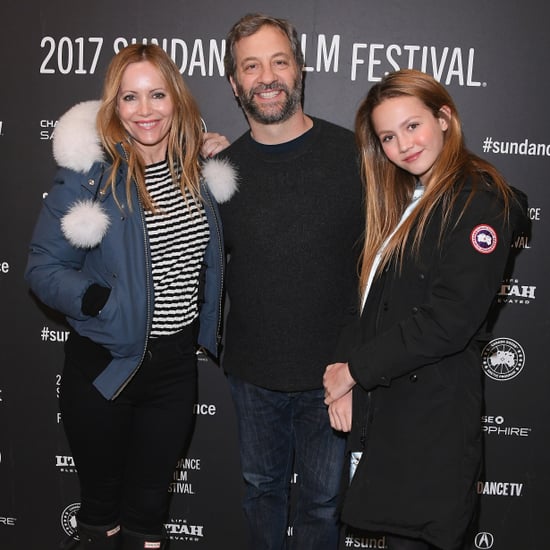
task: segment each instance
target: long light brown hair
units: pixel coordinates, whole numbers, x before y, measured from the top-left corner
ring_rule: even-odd
[[[112,169],[106,185],[111,187],[116,201],[115,186],[118,169],[122,163],[128,162],[128,170],[125,187],[127,200],[131,209],[131,191],[132,181],[136,182],[141,203],[146,210],[155,211],[155,207],[145,185],[145,165],[135,145],[120,121],[117,110],[118,96],[124,71],[132,63],[148,61],[158,69],[164,81],[174,106],[173,121],[168,135],[167,158],[173,181],[177,183],[184,195],[187,188],[195,198],[200,198],[200,173],[199,154],[202,141],[202,129],[200,113],[195,100],[183,80],[176,65],[160,46],[153,44],[133,44],[121,50],[111,61],[107,70],[104,82],[102,101],[97,118],[97,128],[104,147],[112,159]],[[122,143],[123,153],[116,147]]]
[[[503,216],[507,217],[512,191],[499,173],[492,165],[470,152],[465,146],[461,124],[455,104],[446,89],[432,77],[419,71],[403,69],[387,75],[372,87],[358,109],[355,122],[355,133],[361,160],[362,177],[365,185],[366,205],[365,241],[361,259],[360,278],[360,290],[365,289],[376,255],[395,229],[411,199],[416,185],[416,176],[393,164],[385,154],[372,122],[372,111],[387,99],[404,96],[416,97],[438,118],[444,117],[449,125],[444,134],[443,148],[432,168],[424,193],[412,213],[389,240],[381,255],[381,261],[377,268],[377,274],[395,258],[401,266],[407,243],[411,237],[412,252],[417,252],[428,222],[436,207],[442,205],[442,217],[440,239],[449,223],[452,209],[464,182],[469,179],[472,184],[472,192],[458,219],[477,190],[484,186],[492,186],[503,199]],[[444,105],[450,110],[450,117],[445,114]]]

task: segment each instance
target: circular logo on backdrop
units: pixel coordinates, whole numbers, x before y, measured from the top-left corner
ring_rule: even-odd
[[[470,239],[474,249],[483,254],[487,254],[492,252],[495,250],[498,240],[496,232],[490,225],[482,224],[475,227],[471,232]]]
[[[481,532],[476,535],[474,542],[477,549],[483,550],[487,550],[492,548],[494,543],[494,538],[492,534],[488,532]]]
[[[63,529],[67,535],[72,536],[78,541],[77,531],[76,514],[80,507],[80,503],[74,503],[69,505],[62,511],[61,516],[61,524]]]
[[[482,366],[485,373],[489,378],[499,381],[506,381],[514,378],[520,373],[524,366],[525,362],[525,354],[523,349],[519,343],[512,339],[508,338],[498,338],[488,343],[482,350]]]

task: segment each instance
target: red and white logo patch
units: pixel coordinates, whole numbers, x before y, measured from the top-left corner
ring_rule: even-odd
[[[497,245],[498,240],[496,232],[491,226],[482,224],[475,227],[471,232],[470,239],[474,249],[483,254],[488,254],[493,252]]]

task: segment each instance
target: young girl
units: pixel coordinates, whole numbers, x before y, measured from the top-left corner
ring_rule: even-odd
[[[357,528],[384,533],[390,550],[459,549],[475,509],[477,481],[482,460],[481,417],[482,396],[480,350],[486,318],[503,275],[510,248],[512,234],[522,212],[515,195],[494,167],[465,149],[456,106],[443,86],[425,73],[405,69],[388,75],[370,90],[355,119],[366,191],[366,229],[361,276],[362,315],[350,338],[348,362],[329,365],[323,378],[332,427],[350,432],[350,451],[360,460],[344,497],[342,521]],[[348,400],[335,401],[348,394]]]

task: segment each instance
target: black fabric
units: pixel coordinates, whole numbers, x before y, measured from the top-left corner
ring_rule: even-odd
[[[385,539],[388,550],[437,550],[435,547],[421,540],[395,536],[386,535]]]
[[[103,526],[94,526],[85,524],[77,520],[77,529],[81,544],[77,547],[81,550],[119,550],[121,542],[121,533],[119,524],[114,524]]]
[[[240,186],[229,202],[220,205],[226,246],[229,256],[226,277],[229,306],[222,362],[227,372],[248,382],[271,390],[288,391],[305,391],[322,387],[322,374],[334,355],[340,330],[356,313],[357,299],[357,263],[363,226],[362,190],[353,135],[350,131],[316,118],[311,130],[287,144],[268,146],[255,143],[248,132],[222,153],[237,169]]]
[[[94,342],[90,339],[72,331],[69,335],[65,344],[65,363],[69,362],[83,374],[89,382],[93,382],[112,360],[112,356],[106,348]]]
[[[87,344],[85,339],[73,339],[71,352],[67,353],[60,389],[60,406],[65,430],[78,473],[81,491],[81,506],[78,512],[78,520],[90,525],[103,525],[120,522],[122,526],[138,532],[161,534],[169,503],[169,487],[177,460],[184,456],[194,425],[193,407],[197,397],[197,371],[195,347],[196,326],[190,326],[176,335],[150,340],[143,362],[127,386],[115,400],[106,400],[90,382],[80,364],[94,362],[87,356],[94,353],[99,366],[105,361],[104,350]]]
[[[449,223],[440,241],[441,209],[436,209],[426,227],[423,240],[417,255],[408,248],[401,269],[392,264],[374,280],[362,314],[356,346],[350,350],[348,358],[351,373],[355,380],[352,440],[355,449],[361,448],[362,435],[366,436],[364,453],[346,495],[342,513],[343,522],[358,528],[419,538],[447,550],[459,548],[473,516],[478,498],[476,487],[482,461],[482,370],[480,366],[479,337],[486,334],[485,321],[501,281],[509,253],[514,224],[504,220],[502,203],[492,191],[479,189],[469,201],[471,186],[464,185],[452,211]],[[494,248],[484,250],[476,236],[479,228],[486,228]],[[515,204],[510,219],[516,219]]]

